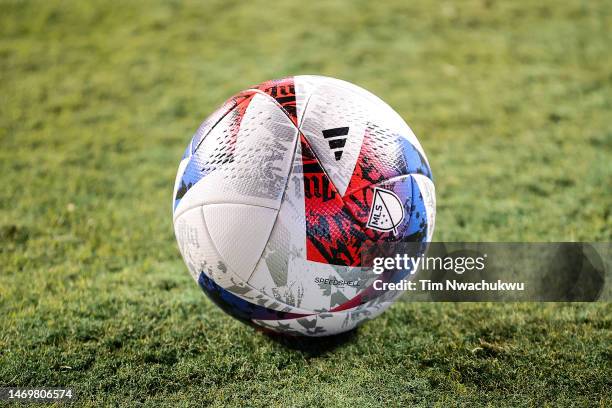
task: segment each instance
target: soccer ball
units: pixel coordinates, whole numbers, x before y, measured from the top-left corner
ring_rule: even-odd
[[[182,256],[192,275],[204,292],[225,311],[243,322],[276,332],[299,335],[322,336],[341,333],[379,315],[398,298],[399,292],[373,291],[373,282],[381,277],[362,263],[362,247],[372,243],[405,241],[430,242],[433,233],[435,216],[435,191],[427,158],[411,129],[392,108],[368,91],[347,82],[322,76],[296,76],[266,82],[233,96],[201,124],[187,147],[178,168],[173,197],[173,217],[175,232]]]

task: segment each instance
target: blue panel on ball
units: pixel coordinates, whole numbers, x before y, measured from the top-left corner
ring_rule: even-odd
[[[198,283],[207,296],[218,306],[227,313],[239,320],[249,323],[252,319],[263,320],[278,320],[304,317],[309,315],[283,312],[270,309],[247,301],[235,295],[218,285],[210,278],[201,272],[199,276]]]
[[[182,198],[187,192],[192,187],[205,176],[211,172],[213,168],[203,166],[202,161],[200,156],[203,149],[200,149],[191,156],[182,176],[179,187],[176,194],[174,204],[174,208],[175,210]]]
[[[400,150],[402,153],[401,163],[402,160],[405,166],[402,170],[405,174],[421,174],[433,180],[430,168],[426,160],[415,146],[406,138],[398,138],[398,142],[400,143]]]
[[[410,217],[407,222],[407,227],[403,232],[402,242],[421,242],[426,240],[427,234],[427,212],[423,196],[415,179],[411,177],[412,185],[411,204],[409,210]]]

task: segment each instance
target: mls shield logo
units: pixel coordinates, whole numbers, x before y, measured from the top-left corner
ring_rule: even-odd
[[[400,225],[404,218],[404,208],[398,196],[392,191],[376,187],[374,190],[374,196],[368,220],[366,226],[372,229],[385,232],[393,231],[394,235],[397,235],[397,226]]]

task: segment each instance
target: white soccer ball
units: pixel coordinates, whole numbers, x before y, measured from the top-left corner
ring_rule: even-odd
[[[435,189],[425,153],[410,128],[392,108],[368,91],[344,81],[320,76],[297,76],[266,82],[237,94],[203,122],[194,135],[179,165],[173,196],[173,217],[175,232],[182,255],[192,275],[207,295],[225,311],[244,322],[280,333],[317,336],[341,333],[379,315],[398,297],[398,292],[374,291],[373,281],[382,278],[362,263],[362,247],[373,243],[407,241],[427,242],[432,239],[435,217]]]

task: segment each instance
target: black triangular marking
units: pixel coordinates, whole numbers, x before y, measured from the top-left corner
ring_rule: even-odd
[[[348,135],[349,131],[349,127],[341,127],[337,128],[334,128],[322,130],[322,133],[325,139],[334,138],[334,139],[328,141],[330,149],[340,149],[344,147],[347,139],[346,135]],[[338,150],[334,152],[336,161],[340,160],[344,151]]]
[[[344,136],[348,134],[349,132],[349,127],[338,127],[340,128],[335,128],[327,129],[322,131],[323,135],[326,139],[331,137]]]
[[[345,145],[347,138],[339,138],[330,140],[328,141],[330,149],[342,148]]]

